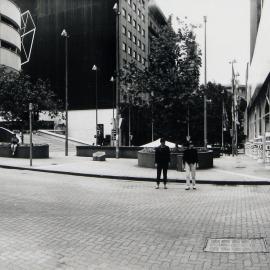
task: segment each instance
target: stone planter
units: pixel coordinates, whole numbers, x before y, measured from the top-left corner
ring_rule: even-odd
[[[138,154],[138,166],[142,167],[153,168],[155,167],[155,153],[153,152],[147,152],[139,151]],[[198,163],[198,167],[199,169],[203,169],[212,168],[213,166],[213,153],[212,151],[209,151],[205,152],[198,152],[198,158],[199,162]],[[182,159],[183,157],[183,153],[179,152],[181,153],[171,153],[171,156],[170,169],[176,169],[180,171],[184,170],[183,169]]]
[[[2,144],[0,144],[0,157],[4,157],[21,158],[30,158],[30,145],[28,144],[19,145],[16,150],[15,155],[13,156],[11,151],[10,144],[6,143]],[[33,149],[32,156],[34,158],[49,158],[49,145],[47,144],[43,144],[45,145],[33,145]]]

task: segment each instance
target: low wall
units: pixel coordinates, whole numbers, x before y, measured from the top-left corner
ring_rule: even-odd
[[[155,153],[153,152],[145,152],[139,151],[138,154],[138,166],[142,167],[153,168],[155,167]],[[198,167],[199,169],[203,169],[212,168],[213,166],[213,153],[212,151],[208,151],[206,152],[198,152]],[[183,153],[171,153],[171,160],[169,168],[172,169],[178,169],[180,172],[182,169],[182,161]]]
[[[0,157],[4,157],[21,158],[30,158],[30,145],[28,144],[19,145],[16,150],[15,154],[13,157],[12,152],[10,146],[10,144],[0,144]],[[34,158],[49,158],[49,145],[47,144],[43,144],[45,145],[33,145],[33,149],[32,156]]]
[[[92,157],[94,152],[101,151],[106,153],[106,158],[115,158],[116,154],[116,152],[115,147],[107,146],[77,146],[76,149],[76,154],[77,156]],[[124,158],[137,159],[137,155],[138,151],[142,150],[144,148],[140,147],[119,147],[119,156],[120,158]]]

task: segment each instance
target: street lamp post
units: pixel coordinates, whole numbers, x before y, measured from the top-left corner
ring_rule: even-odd
[[[98,144],[98,96],[97,81],[97,73],[98,69],[96,65],[93,65],[92,70],[93,71],[95,71],[95,102],[96,118],[96,147]]]
[[[114,4],[113,9],[114,10],[116,17],[116,157],[118,160],[119,156],[119,89],[120,87],[119,82],[120,84],[119,75],[119,17],[121,14],[119,7],[118,1]]]
[[[233,66],[236,61],[237,60],[233,60],[229,62],[231,64],[232,70],[232,95],[233,93],[232,100],[232,156],[236,155],[237,153],[237,140],[236,138],[237,136],[236,131],[237,133],[237,128],[235,114],[236,114],[235,109],[235,79],[234,66]]]
[[[204,19],[204,23],[205,27],[204,26],[205,31],[204,40],[205,44],[204,45],[204,70],[204,77],[205,91],[206,91],[207,85],[207,60],[206,55],[207,51],[206,29],[207,17],[205,16],[202,18]],[[207,101],[206,92],[204,94],[204,147],[207,148]]]
[[[112,105],[113,109],[112,107],[113,112],[112,125],[112,136],[111,143],[112,141],[112,146],[114,146],[114,138],[115,122],[115,118],[114,114],[115,115],[114,111],[115,105],[115,92],[114,88],[115,78],[112,76],[110,80],[110,81],[112,84],[112,95],[113,93]]]
[[[29,103],[29,124],[30,140],[30,166],[32,166],[32,155],[33,151],[32,146],[33,146],[32,139],[32,120],[33,104],[31,103]]]
[[[69,36],[66,30],[64,29],[61,34],[62,37],[65,38],[65,109],[66,123],[65,140],[65,156],[68,156],[68,40]]]

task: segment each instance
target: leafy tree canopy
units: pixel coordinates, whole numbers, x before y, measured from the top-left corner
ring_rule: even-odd
[[[34,115],[38,116],[39,113],[43,111],[48,111],[50,116],[52,117],[56,116],[61,105],[61,101],[57,100],[56,96],[52,90],[49,82],[39,79],[33,83],[28,75],[27,75],[22,72],[16,73],[18,72],[8,71],[2,67],[0,70],[0,116],[4,118],[7,121],[15,121],[20,123],[21,128],[25,128],[28,122],[29,108],[29,103],[33,103],[34,108],[33,111]]]

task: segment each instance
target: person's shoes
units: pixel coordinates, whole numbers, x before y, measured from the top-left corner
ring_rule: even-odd
[[[167,186],[164,186],[164,189],[168,189]]]
[[[193,186],[193,190],[196,190],[197,189],[196,186]]]
[[[190,187],[186,187],[185,190],[190,190]]]
[[[159,189],[159,186],[156,186],[155,189]]]

